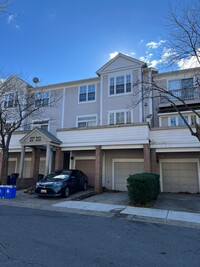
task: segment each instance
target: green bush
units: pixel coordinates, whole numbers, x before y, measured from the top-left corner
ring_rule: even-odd
[[[158,174],[146,173],[141,173],[137,174],[131,175],[127,178],[127,187],[129,196],[131,201],[138,203],[145,204],[151,200],[156,199],[160,191],[159,175]]]

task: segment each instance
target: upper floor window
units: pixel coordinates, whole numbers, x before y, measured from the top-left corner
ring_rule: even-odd
[[[186,89],[193,88],[193,78],[186,78],[182,79],[178,79],[170,80],[168,82],[168,88],[169,90],[173,90]]]
[[[109,125],[120,124],[127,124],[132,123],[132,111],[115,111],[113,112],[109,112]]]
[[[47,130],[48,131],[49,122],[47,121],[34,121],[32,125],[32,129],[36,128],[40,128],[44,130]]]
[[[79,102],[84,102],[95,101],[96,99],[96,91],[95,84],[92,84],[88,85],[80,86],[79,93]]]
[[[195,115],[186,115],[182,116],[185,118],[183,119],[181,116],[175,115],[177,116],[169,116],[168,119],[168,125],[172,127],[175,126],[183,126],[187,124],[185,122],[186,121],[189,125],[195,125],[195,124],[197,121],[197,116]],[[184,122],[184,119],[186,120]]]
[[[4,95],[3,99],[4,101],[4,108],[12,108],[17,106],[17,98],[18,100],[17,95],[17,93],[12,93]]]
[[[36,107],[47,106],[49,105],[50,94],[49,91],[43,91],[45,92],[41,92],[35,93],[35,105]]]
[[[95,127],[97,124],[97,116],[95,115],[93,116],[86,116],[82,117],[82,116],[77,118],[77,126],[78,128],[89,127]]]
[[[131,75],[121,75],[123,76],[110,77],[109,86],[109,95],[122,94],[126,93],[130,93],[131,91]]]

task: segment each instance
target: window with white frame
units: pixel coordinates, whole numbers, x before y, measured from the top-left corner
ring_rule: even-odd
[[[184,122],[186,121],[189,125],[195,125],[195,124],[197,121],[197,116],[193,114],[191,115],[183,115],[184,119],[180,116],[179,115],[175,116],[169,116],[168,119],[168,125],[172,127],[175,126],[183,126],[187,124]],[[185,118],[185,121],[184,120]]]
[[[91,127],[95,127],[97,124],[97,116],[95,115],[93,116],[83,116],[77,117],[77,127],[80,128]]]
[[[128,124],[132,123],[132,111],[128,110],[129,111],[117,111],[109,112],[108,124],[110,125],[121,124]]]
[[[129,74],[127,75],[123,75],[114,77],[110,77],[109,82],[109,95],[115,95],[129,93],[132,91],[131,86],[131,75]]]
[[[11,94],[7,94],[3,96],[4,106],[3,104],[4,108],[12,108],[17,106],[17,103],[18,97],[17,93],[9,93]]]
[[[50,94],[50,92],[49,91],[45,91],[43,92],[39,92],[35,93],[35,106],[38,107],[42,107],[49,106]]]
[[[46,120],[44,121],[34,121],[32,124],[32,129],[36,128],[40,128],[44,130],[47,130],[48,132],[49,122],[50,121]]]
[[[168,89],[173,91],[174,90],[184,89],[193,88],[193,78],[186,78],[182,79],[177,79],[169,80],[168,83]]]
[[[79,91],[79,102],[86,102],[95,101],[96,99],[96,89],[95,84],[89,84],[91,85],[86,85],[80,86]]]

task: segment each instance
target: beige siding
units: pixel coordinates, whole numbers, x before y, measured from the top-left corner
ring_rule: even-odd
[[[100,105],[100,84],[95,82],[96,87],[96,100],[95,102],[91,102],[79,103],[79,86],[83,84],[79,84],[76,86],[66,88],[65,98],[64,119],[64,127],[62,128],[71,128],[76,127],[76,122],[77,116],[86,116],[96,114],[97,116],[97,124],[99,124],[99,120],[100,114],[99,115]],[[93,84],[94,83],[92,80],[91,83],[87,83],[89,84]]]
[[[89,159],[81,159],[83,160],[78,160],[77,159],[75,168],[80,170],[84,172],[88,177],[88,185],[92,187],[96,186],[95,185],[95,160]]]

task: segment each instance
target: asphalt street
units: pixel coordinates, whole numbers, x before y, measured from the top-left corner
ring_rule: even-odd
[[[0,216],[0,267],[21,267],[38,266],[42,267],[46,266],[50,267],[87,266],[105,266],[138,266],[160,266],[164,267],[181,266],[199,267],[200,261],[200,230],[190,228],[143,222],[131,221],[118,218],[99,217],[87,215],[75,214],[44,210],[31,209],[8,206],[1,205]]]

